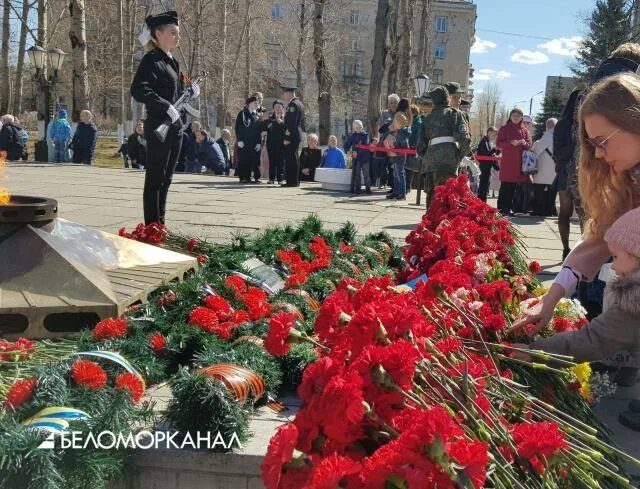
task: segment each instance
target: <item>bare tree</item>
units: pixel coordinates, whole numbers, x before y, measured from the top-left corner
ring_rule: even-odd
[[[313,22],[315,71],[318,84],[318,101],[319,123],[319,141],[322,145],[327,144],[331,129],[331,93],[333,82],[333,78],[327,67],[327,62],[325,56],[325,34],[324,15],[326,0],[314,0],[314,17]]]
[[[409,95],[411,88],[411,81],[412,37],[414,9],[414,0],[401,0],[401,6],[400,15],[402,22],[401,53],[399,64],[399,71],[398,75],[400,92],[405,96]]]
[[[388,29],[389,31],[389,49],[390,61],[387,76],[387,87],[389,92],[397,92],[397,85],[398,69],[400,50],[400,40],[401,36],[398,32],[399,11],[400,3],[404,0],[389,0],[390,10]]]
[[[220,0],[219,43],[219,55],[217,59],[219,87],[219,93],[217,115],[217,124],[220,128],[224,128],[226,124],[227,109],[226,102],[227,89],[226,70],[227,44],[227,32],[228,0]]]
[[[477,124],[473,131],[478,136],[483,136],[489,127],[499,125],[503,121],[500,119],[502,110],[504,106],[501,89],[498,84],[494,82],[490,82],[485,86],[483,91],[477,94],[474,98],[474,104],[476,108],[476,112]]]
[[[23,0],[21,15],[21,21],[22,19],[20,35],[16,71],[14,88],[13,105],[13,114],[22,114],[23,77],[24,73],[24,61],[26,50],[26,42],[28,30],[29,29],[28,22],[29,11],[31,7],[30,0]]]
[[[72,70],[73,74],[72,83],[72,120],[78,123],[80,111],[88,108],[88,95],[89,91],[88,84],[87,61],[86,29],[85,24],[85,0],[70,0],[69,7],[69,11],[71,19],[69,34],[69,38],[71,43]]]
[[[8,112],[10,107],[10,101],[11,95],[10,91],[11,81],[10,77],[9,54],[10,46],[9,44],[11,32],[10,25],[10,19],[11,5],[10,0],[3,0],[2,36],[2,52],[0,58],[0,83],[1,87],[0,96],[0,113],[4,114]]]
[[[372,72],[368,98],[367,116],[369,125],[370,134],[377,134],[377,123],[380,110],[380,99],[385,70],[387,50],[387,45],[386,43],[389,24],[389,11],[390,7],[389,0],[378,0],[378,5],[375,22],[376,28],[374,40],[374,51],[372,61]]]

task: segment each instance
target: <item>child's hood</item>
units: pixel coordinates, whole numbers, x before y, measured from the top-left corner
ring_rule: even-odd
[[[608,292],[611,302],[624,311],[631,314],[640,314],[640,270],[625,277],[619,277],[615,279],[607,285]]]

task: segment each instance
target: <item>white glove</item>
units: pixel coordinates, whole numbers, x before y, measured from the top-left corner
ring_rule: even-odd
[[[242,149],[243,147],[244,149],[244,142],[242,141],[238,141],[237,144],[238,148]]]
[[[198,97],[200,93],[200,88],[198,84],[194,83],[192,83],[188,88],[189,93],[191,98],[194,99]]]
[[[180,114],[178,110],[172,105],[171,104],[167,111],[167,114],[170,118],[172,123],[174,123],[180,119]]]
[[[261,148],[261,145],[259,144],[257,144],[254,149],[255,149],[256,152],[259,152]]]

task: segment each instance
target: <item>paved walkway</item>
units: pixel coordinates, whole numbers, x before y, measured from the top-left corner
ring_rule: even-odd
[[[351,197],[347,194],[323,191],[317,183],[304,183],[298,188],[277,188],[272,185],[239,185],[235,178],[204,175],[177,174],[169,195],[167,221],[170,229],[219,241],[226,241],[238,233],[251,233],[272,225],[297,221],[314,212],[331,228],[335,228],[350,220],[355,224],[360,234],[385,231],[400,241],[415,227],[425,209],[410,204],[415,201],[415,192],[410,193],[406,202],[387,201],[383,190],[376,190],[373,195]],[[52,197],[58,200],[60,217],[114,233],[121,227],[133,228],[142,219],[141,199],[144,173],[136,170],[97,168],[74,165],[38,164],[9,164],[6,179],[2,184],[15,194]],[[522,236],[530,258],[538,261],[543,266],[542,281],[550,280],[559,270],[562,251],[555,219],[523,217],[512,219]],[[625,450],[640,457],[640,446],[637,433],[626,429],[617,423],[617,413],[624,409],[629,398],[640,397],[640,383],[635,388],[619,389],[615,399],[605,400],[595,410],[606,421]],[[572,223],[572,242],[580,235],[577,223]]]

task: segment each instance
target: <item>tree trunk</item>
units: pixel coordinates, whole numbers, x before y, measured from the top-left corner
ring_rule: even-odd
[[[3,0],[3,7],[2,34],[2,53],[0,57],[0,86],[2,87],[0,93],[0,113],[3,114],[9,112],[10,104],[10,79],[9,56],[9,44],[11,32],[10,31],[10,11],[11,9],[10,0]]]
[[[251,2],[247,1],[246,12],[246,17],[247,21],[245,27],[246,31],[245,68],[245,91],[247,98],[251,91],[251,33],[250,10],[250,6]]]
[[[242,29],[241,34],[235,54],[233,58],[233,64],[226,90],[225,95],[225,109],[229,99],[231,88],[234,84],[235,80],[235,75],[237,70],[237,66],[241,55],[241,51],[245,34],[248,28],[250,20],[249,17],[249,8],[247,8],[245,14],[244,25]]]
[[[422,0],[419,38],[418,42],[417,61],[416,63],[418,74],[424,74],[428,68],[427,60],[429,51],[428,48],[429,14],[432,0]]]
[[[391,0],[390,3],[391,10],[390,12],[389,27],[390,49],[389,47],[390,61],[388,70],[387,89],[389,93],[393,93],[397,92],[398,65],[399,63],[399,48],[400,38],[398,35],[398,29],[399,11],[400,3],[404,0]]]
[[[401,16],[402,22],[402,40],[401,44],[399,68],[399,89],[403,96],[409,96],[412,89],[411,76],[412,44],[413,14],[414,16],[413,0],[402,0]]]
[[[137,12],[135,0],[127,0],[126,3],[125,17],[128,21],[128,29],[127,50],[126,71],[127,81],[126,85],[130,87],[134,74],[134,67],[135,43],[135,31]],[[130,94],[126,94],[127,100],[126,106],[127,108],[126,121],[132,121],[133,115],[132,99]]]
[[[327,66],[325,56],[325,44],[324,11],[327,0],[314,0],[313,36],[314,47],[315,72],[318,85],[318,101],[319,123],[319,142],[321,146],[327,144],[331,131],[331,93],[333,80]]]
[[[69,36],[71,42],[72,72],[72,121],[78,122],[80,111],[87,108],[88,92],[87,59],[86,33],[85,26],[85,0],[70,0],[69,6],[70,18],[71,18]]]
[[[118,10],[117,14],[119,27],[119,76],[120,80],[119,95],[120,101],[118,115],[118,141],[121,141],[125,134],[126,111],[125,104],[125,72],[124,68],[125,64],[125,48],[124,40],[125,36],[123,12],[123,4],[124,0],[118,0]]]
[[[221,4],[220,13],[221,17],[219,26],[220,48],[219,46],[220,54],[218,63],[219,75],[219,103],[217,111],[217,124],[222,130],[226,125],[226,117],[227,113],[226,100],[227,89],[226,84],[226,62],[227,40],[227,22],[228,4],[227,0],[221,0]]]
[[[48,109],[49,101],[46,93],[39,90],[36,97],[38,109],[38,137],[41,141],[46,139],[48,121]],[[38,21],[37,44],[47,50],[47,41],[48,27],[47,22],[48,0],[38,0]],[[44,74],[46,77],[47,69],[45,64]]]
[[[387,51],[387,36],[389,25],[389,20],[390,0],[378,0],[378,5],[375,23],[376,27],[374,41],[374,49],[372,61],[372,68],[368,99],[367,116],[370,134],[373,136],[378,134],[378,129],[377,125],[380,109],[380,99],[385,70]]]
[[[28,19],[30,8],[30,0],[23,0],[22,11],[21,16],[22,20],[19,44],[14,92],[13,103],[13,112],[16,116],[22,113],[23,78],[24,70],[24,61],[26,49],[26,44],[28,24]]]
[[[298,42],[298,50],[296,60],[296,85],[300,92],[300,98],[303,99],[302,86],[302,70],[305,39],[306,34],[305,21],[306,7],[305,0],[301,0],[300,9],[299,37]]]

